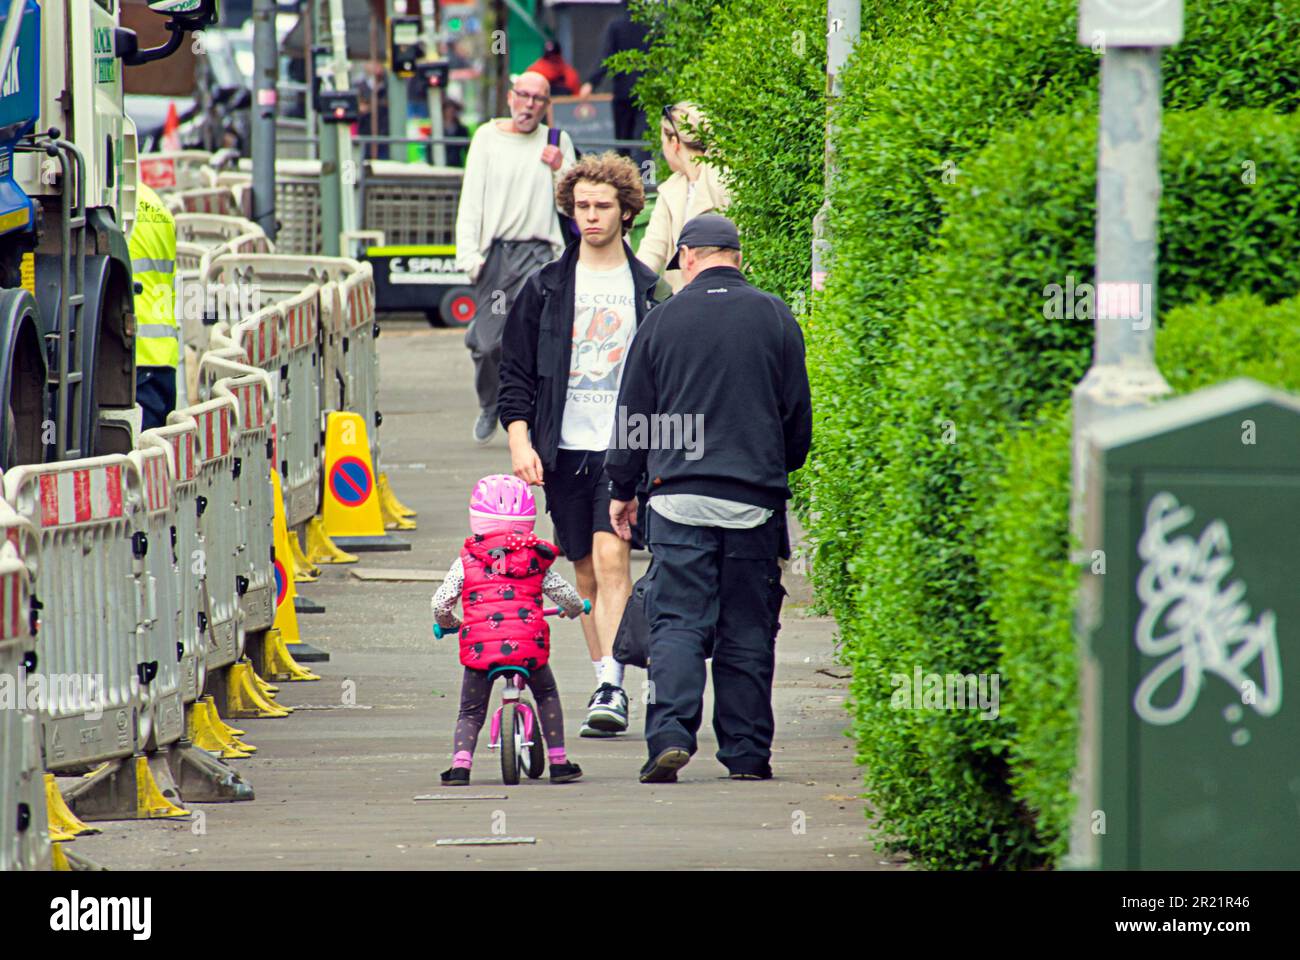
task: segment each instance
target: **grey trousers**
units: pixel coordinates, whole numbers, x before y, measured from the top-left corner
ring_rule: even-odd
[[[495,414],[497,408],[502,337],[510,308],[528,276],[553,258],[553,251],[549,241],[537,240],[509,241],[496,239],[490,248],[475,285],[476,313],[465,335],[465,344],[470,350],[475,367],[475,389],[481,410]]]

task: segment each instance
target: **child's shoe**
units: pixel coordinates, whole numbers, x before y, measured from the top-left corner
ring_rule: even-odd
[[[441,773],[441,781],[444,786],[468,786],[470,781],[470,769],[462,767],[453,767]]]
[[[550,779],[552,783],[566,783],[575,781],[581,778],[582,770],[576,763],[567,762],[557,764],[553,762],[550,766]]]

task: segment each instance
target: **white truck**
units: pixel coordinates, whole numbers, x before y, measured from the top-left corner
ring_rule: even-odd
[[[168,18],[169,40],[159,48],[141,49],[134,32],[119,25],[122,0],[0,0],[3,28],[0,32],[0,305],[0,394],[4,400],[4,417],[0,427],[0,467],[129,452],[133,440],[125,416],[133,407],[135,390],[133,284],[126,234],[134,213],[137,176],[135,131],[123,108],[123,68],[164,57],[178,49],[186,33],[216,22],[219,0],[147,0],[148,8]]]

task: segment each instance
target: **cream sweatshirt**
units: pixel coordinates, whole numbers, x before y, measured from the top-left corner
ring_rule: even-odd
[[[493,240],[549,240],[557,257],[564,252],[564,241],[556,215],[555,187],[564,171],[576,162],[575,148],[567,132],[562,131],[559,145],[564,158],[559,171],[553,171],[540,158],[548,142],[548,126],[541,124],[530,134],[506,133],[495,119],[477,128],[468,150],[456,224],[456,266],[475,280]]]

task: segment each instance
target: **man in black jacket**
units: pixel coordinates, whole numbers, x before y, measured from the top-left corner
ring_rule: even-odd
[[[784,301],[749,284],[740,271],[739,234],[728,218],[706,213],[686,223],[669,269],[681,268],[688,285],[647,316],[630,354],[619,397],[618,423],[605,466],[611,481],[611,524],[620,536],[629,536],[638,511],[634,494],[640,477],[649,474],[649,503],[644,520],[653,559],[645,601],[651,626],[649,660],[650,700],[645,724],[649,759],[641,772],[641,782],[672,782],[695,751],[706,677],[705,659],[712,656],[718,757],[733,779],[768,779],[774,724],[771,694],[779,613],[784,592],[779,559],[790,557],[785,517],[789,473],[804,465],[811,441],[811,404],[802,333]]]
[[[598,686],[590,701],[582,736],[612,736],[627,730],[627,704],[621,666],[612,657],[614,637],[631,591],[630,542],[617,537],[610,526],[608,481],[603,474],[603,461],[615,424],[617,396],[627,350],[651,306],[658,277],[636,258],[623,238],[645,203],[639,170],[627,159],[608,153],[584,157],[565,174],[557,187],[557,203],[581,228],[581,242],[569,246],[562,257],[530,274],[508,314],[503,340],[498,416],[508,433],[513,473],[531,484],[543,484],[559,547],[573,563],[579,594],[593,600],[593,615],[582,620]]]
[[[608,24],[602,39],[601,53],[597,65],[579,91],[581,97],[587,97],[599,86],[609,71],[604,62],[615,54],[630,50],[648,51],[648,25],[633,21],[624,1],[622,14]],[[634,89],[642,74],[638,72],[616,73],[612,80],[613,94],[611,103],[616,140],[641,140],[646,132],[646,116],[635,102]],[[640,167],[651,155],[643,149],[632,149],[630,158]]]

